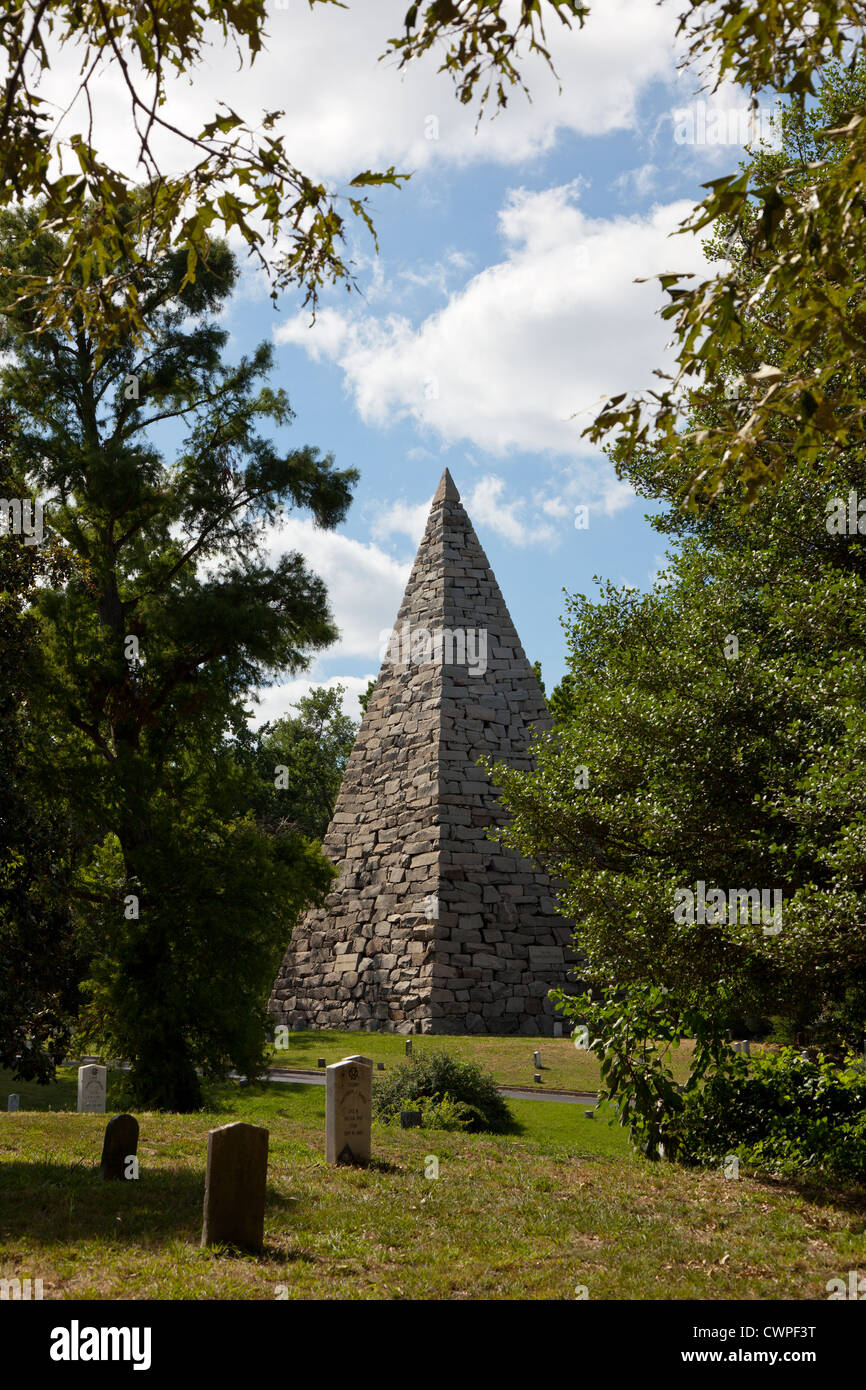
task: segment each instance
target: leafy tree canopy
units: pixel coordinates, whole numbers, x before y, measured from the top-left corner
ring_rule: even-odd
[[[512,822],[503,835],[563,881],[563,906],[577,920],[586,994],[575,1016],[588,1021],[607,1087],[651,1152],[681,1101],[663,1052],[685,1035],[698,1039],[690,1087],[731,1062],[724,1031],[737,1020],[783,1015],[821,1041],[859,1045],[866,1029],[863,792],[859,768],[866,751],[866,558],[866,447],[826,448],[816,465],[807,450],[792,454],[774,486],[752,493],[746,479],[720,490],[704,484],[692,512],[680,506],[703,456],[700,429],[711,428],[725,407],[718,393],[695,393],[687,428],[672,446],[665,440],[619,454],[620,470],[641,494],[669,504],[652,524],[675,542],[665,574],[650,594],[603,583],[599,601],[573,594],[568,603],[569,671],[552,698],[555,731],[540,743],[537,769],[530,775],[496,767]],[[737,383],[758,362],[777,362],[787,351],[796,308],[754,295],[735,342],[719,347],[718,380]],[[785,124],[786,153],[759,152],[756,166],[808,149],[816,118],[792,110]],[[825,111],[863,88],[863,65],[852,74],[834,68],[819,96]],[[863,277],[866,252],[852,248],[851,274]],[[744,249],[740,258],[744,280],[757,274]],[[784,438],[785,422],[773,421],[772,439]],[[806,269],[800,293],[811,291]]]
[[[215,36],[234,44],[240,63],[261,61],[267,47],[265,0],[89,0],[86,4],[23,0],[0,12],[0,47],[6,56],[6,73],[0,93],[0,208],[41,202],[40,226],[63,237],[63,254],[39,272],[3,269],[16,294],[36,306],[40,327],[64,328],[74,310],[91,338],[102,346],[121,337],[139,338],[152,330],[137,290],[136,266],[178,250],[184,259],[183,289],[194,283],[199,262],[208,257],[209,237],[235,229],[270,276],[273,298],[281,287],[299,286],[314,309],[324,283],[354,282],[342,250],[346,215],[359,219],[375,237],[365,189],[398,184],[408,175],[360,169],[341,194],[304,173],[292,160],[277,127],[282,111],[266,111],[254,127],[225,102],[199,132],[183,129],[169,118],[165,87],[173,72],[193,76]],[[545,43],[544,16],[552,12],[563,24],[582,23],[586,7],[574,0],[524,0],[517,11],[498,0],[436,0],[427,6],[411,5],[403,17],[404,34],[382,42],[403,67],[431,49],[442,53],[440,69],[453,76],[460,101],[468,104],[479,89],[479,104],[506,105],[508,89],[521,82],[518,65],[521,43],[551,62]],[[110,66],[120,70],[129,99],[130,155],[121,169],[103,160],[92,138],[92,102],[101,77]],[[90,124],[66,137],[63,118],[39,91],[57,49],[81,61],[77,99]],[[161,170],[154,147],[166,135],[188,148],[190,164],[177,175]],[[290,239],[287,252],[275,254],[278,236]],[[311,6],[339,0],[309,0]]]
[[[255,735],[249,735],[252,756],[261,778],[261,791],[255,802],[257,817],[273,832],[290,825],[310,838],[322,840],[333,816],[336,798],[359,725],[342,711],[343,685],[315,688],[297,701],[297,712],[267,724]]]
[[[84,847],[72,867],[70,891],[78,942],[89,969],[81,1036],[108,1054],[130,1059],[132,1098],[141,1105],[189,1110],[201,1102],[197,1071],[217,1075],[229,1064],[252,1076],[262,1067],[268,993],[295,917],[307,902],[321,900],[333,870],[298,828],[266,829],[252,815],[259,779],[237,753],[250,690],[283,673],[297,673],[336,636],[324,586],[296,552],[268,561],[264,529],[291,508],[303,508],[324,528],[345,517],[356,475],[309,445],[283,452],[259,429],[291,422],[287,393],[266,384],[273,356],[267,344],[233,366],[222,359],[227,336],[212,320],[238,275],[226,243],[211,242],[201,273],[189,284],[182,251],[129,266],[152,332],[146,348],[121,339],[100,353],[81,318],[34,336],[32,306],[2,302],[0,397],[10,416],[22,486],[43,497],[47,524],[72,560],[66,582],[36,584],[31,607],[39,626],[35,693],[26,713],[33,779],[63,806]],[[0,214],[0,261],[41,274],[65,249],[34,209]],[[170,465],[155,446],[152,427],[171,419],[186,432]]]
[[[565,716],[538,745],[537,768],[530,774],[494,767],[512,821],[502,835],[512,847],[541,863],[563,883],[563,908],[576,921],[586,995],[573,1016],[589,1023],[614,1094],[641,1102],[635,1121],[652,1115],[657,1099],[676,1107],[675,1088],[651,1062],[660,1040],[698,1037],[694,1078],[725,1063],[725,1030],[745,1017],[787,1016],[822,1040],[858,1045],[866,1028],[866,976],[864,794],[859,769],[866,754],[866,586],[860,535],[828,530],[827,494],[802,461],[773,493],[759,499],[745,525],[735,500],[715,509],[716,527],[681,537],[663,583],[648,595],[606,584],[595,603],[575,594],[569,601],[569,690]],[[866,466],[850,459],[834,488],[847,513],[849,494],[866,486]]]
[[[712,92],[726,79],[739,84],[753,109],[777,96],[784,99],[775,122],[780,148],[756,147],[737,173],[710,180],[707,196],[681,227],[684,232],[714,231],[713,249],[726,263],[715,277],[689,285],[695,277],[672,273],[657,277],[669,300],[661,315],[672,323],[677,365],[675,374],[656,373],[666,384],[641,396],[613,395],[584,433],[595,440],[612,437],[620,464],[631,464],[642,448],[663,444],[667,454],[683,464],[683,498],[691,505],[723,488],[741,490],[748,504],[762,486],[777,479],[801,456],[818,469],[864,443],[864,337],[862,248],[866,231],[866,99],[863,26],[866,6],[847,0],[794,0],[790,3],[694,0],[679,22],[688,49],[685,61],[706,74]],[[785,337],[774,336],[773,353],[754,353],[757,323],[776,324],[785,321]],[[703,422],[694,415],[701,398],[713,397],[712,418]],[[738,378],[743,389],[725,391]]]
[[[31,607],[41,586],[66,582],[74,570],[68,553],[54,534],[45,536],[42,544],[32,544],[10,526],[0,534],[0,863],[0,1064],[22,1080],[48,1080],[66,1053],[79,1003],[77,987],[82,964],[75,946],[69,903],[69,876],[77,847],[75,834],[51,779],[46,783],[36,774],[41,760],[27,711],[38,694],[34,676],[39,664],[39,627]],[[26,504],[31,528],[35,521],[15,446],[11,412],[0,402],[0,493],[4,505],[13,500]]]

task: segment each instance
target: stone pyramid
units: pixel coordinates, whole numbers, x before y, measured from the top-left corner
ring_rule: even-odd
[[[572,984],[572,924],[557,913],[552,882],[529,862],[486,837],[488,828],[505,820],[495,789],[476,761],[483,753],[527,769],[531,727],[548,728],[551,722],[538,682],[521,646],[500,590],[447,469],[437,490],[388,649],[350,757],[323,848],[340,872],[324,908],[307,912],[295,928],[269,1004],[274,1019],[295,1028],[347,1027],[422,1033],[553,1034],[554,1008],[546,996],[550,987]]]

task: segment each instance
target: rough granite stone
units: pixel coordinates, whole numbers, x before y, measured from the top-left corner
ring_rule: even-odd
[[[575,989],[573,923],[555,911],[556,885],[529,861],[487,838],[487,830],[505,821],[495,788],[477,761],[484,754],[519,769],[531,768],[530,731],[550,729],[548,709],[481,546],[447,468],[440,482],[393,630],[399,646],[383,663],[351,754],[323,848],[340,873],[323,908],[306,913],[295,928],[270,1000],[272,1018],[293,1028],[364,1027],[402,1033],[554,1033],[554,1012],[546,991],[557,986]]]

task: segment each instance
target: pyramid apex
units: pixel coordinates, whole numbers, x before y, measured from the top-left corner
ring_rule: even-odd
[[[447,500],[458,502],[460,501],[460,495],[447,467],[444,470],[437,489],[433,499],[433,504]]]

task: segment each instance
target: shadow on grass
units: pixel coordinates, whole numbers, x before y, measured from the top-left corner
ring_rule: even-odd
[[[446,1135],[452,1138],[486,1138],[490,1139],[517,1138],[531,1133],[530,1129],[514,1116],[507,1128],[496,1130],[486,1128],[480,1129],[437,1128],[433,1126],[411,1125],[405,1131],[401,1129],[399,1115],[393,1116],[373,1113],[373,1120],[387,1131],[419,1134],[439,1138]]]
[[[243,1258],[253,1260],[258,1264],[271,1265],[278,1269],[292,1263],[313,1264],[321,1263],[320,1258],[300,1249],[287,1249],[282,1246],[271,1243],[266,1238],[261,1251],[250,1250],[244,1247],[219,1242],[202,1249],[202,1254],[206,1255],[214,1260]]]
[[[3,1164],[3,1184],[0,1196],[0,1229],[6,1242],[26,1237],[28,1243],[49,1245],[89,1239],[107,1239],[120,1244],[149,1244],[174,1238],[200,1240],[204,1198],[204,1172],[143,1170],[138,1180],[106,1181],[100,1178],[98,1166],[84,1160],[68,1163],[41,1161],[22,1162],[14,1160]],[[285,1195],[267,1185],[266,1212],[292,1214],[302,1205],[299,1198]]]
[[[756,1183],[800,1197],[817,1207],[830,1207],[848,1212],[853,1216],[863,1218],[850,1228],[852,1234],[863,1234],[866,1230],[866,1186],[859,1183],[852,1183],[846,1187],[838,1180],[804,1176],[783,1178],[753,1171],[747,1174]]]
[[[379,1158],[372,1155],[368,1162],[365,1166],[369,1169],[378,1172],[390,1174],[401,1175],[404,1173],[404,1169],[399,1165],[387,1160]]]

